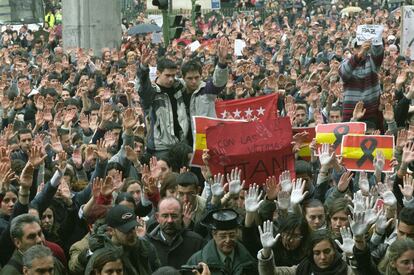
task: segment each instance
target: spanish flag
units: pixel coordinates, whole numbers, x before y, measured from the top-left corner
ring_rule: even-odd
[[[383,172],[392,172],[392,167],[389,165],[393,156],[394,146],[394,136],[386,136],[378,135],[380,136],[368,135],[345,135],[343,138],[341,151],[343,160],[343,163],[348,170],[359,171],[375,171],[373,163],[378,151],[382,151],[385,158],[385,163]]]
[[[301,158],[305,160],[309,161],[311,156],[309,145],[315,137],[316,136],[315,127],[294,127],[296,128],[292,128],[293,134],[294,135],[298,133],[307,132],[308,134],[305,138],[305,140],[303,144],[303,147],[299,150],[298,155]]]
[[[202,159],[203,150],[208,148],[207,147],[206,134],[206,130],[208,127],[215,126],[222,122],[241,123],[247,122],[244,120],[220,119],[201,116],[193,116],[193,154],[191,162],[191,166],[199,167],[204,166]]]
[[[366,130],[366,124],[362,122],[347,122],[345,123],[318,124],[316,127],[316,138],[317,144],[332,144],[336,150],[336,154],[339,155],[341,150],[342,137],[346,135],[351,134],[364,135]]]

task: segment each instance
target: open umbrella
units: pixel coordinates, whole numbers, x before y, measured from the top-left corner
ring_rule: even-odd
[[[161,29],[158,25],[154,24],[139,24],[130,28],[127,33],[129,34],[127,35],[135,35],[151,33],[156,32],[160,32],[161,30]]]

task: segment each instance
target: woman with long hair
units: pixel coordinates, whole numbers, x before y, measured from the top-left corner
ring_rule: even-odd
[[[329,233],[324,230],[313,232],[310,238],[308,247],[306,252],[306,256],[299,264],[290,267],[284,266],[277,266],[274,264],[272,247],[281,235],[279,233],[275,238],[273,235],[273,225],[271,221],[266,221],[263,226],[263,230],[259,225],[259,231],[263,249],[259,251],[257,256],[259,261],[259,275],[276,275],[280,274],[287,275],[293,274],[334,275],[350,275],[354,273],[350,266],[342,259],[342,256],[337,249],[335,244]]]

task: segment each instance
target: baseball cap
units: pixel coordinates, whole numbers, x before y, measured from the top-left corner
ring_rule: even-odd
[[[138,225],[138,222],[137,222],[135,213],[129,208],[125,206],[121,205],[115,205],[114,207],[109,210],[106,216],[106,221],[107,225],[120,231],[124,233],[128,233]]]

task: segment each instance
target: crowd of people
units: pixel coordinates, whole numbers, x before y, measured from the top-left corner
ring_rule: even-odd
[[[251,15],[239,12],[230,17],[222,16],[198,17],[194,24],[187,18],[182,36],[167,45],[152,43],[152,35],[127,36],[128,22],[120,49],[104,48],[100,54],[88,49],[64,49],[58,21],[44,29],[48,34],[37,39],[25,25],[17,32],[8,27],[2,34],[0,96],[1,123],[0,146],[0,275],[27,274],[141,274],[337,274],[414,274],[414,115],[414,68],[409,51],[401,51],[401,13],[373,6],[356,13],[343,14],[333,5],[313,7],[302,6]],[[366,135],[390,135],[395,137],[391,174],[386,172],[384,154],[378,153],[373,161],[375,172],[349,172],[331,145],[324,144],[319,148],[315,140],[307,145],[303,133],[293,135],[292,151],[295,155],[295,179],[288,170],[252,186],[243,185],[242,170],[237,168],[225,175],[212,175],[209,168],[210,154],[206,148],[203,153],[204,168],[191,167],[190,162],[193,151],[193,115],[216,117],[214,105],[217,100],[240,99],[270,94],[279,93],[277,105],[279,116],[288,117],[293,127],[313,127],[321,124],[353,121],[366,122]],[[384,25],[381,46],[366,40],[361,46],[355,39],[356,27],[362,24]],[[239,56],[234,54],[235,39],[245,40],[246,45]],[[306,145],[310,147],[310,159],[300,157],[297,152]],[[150,22],[144,14],[138,14],[137,23]],[[197,40],[201,46],[194,51],[188,45]]]

